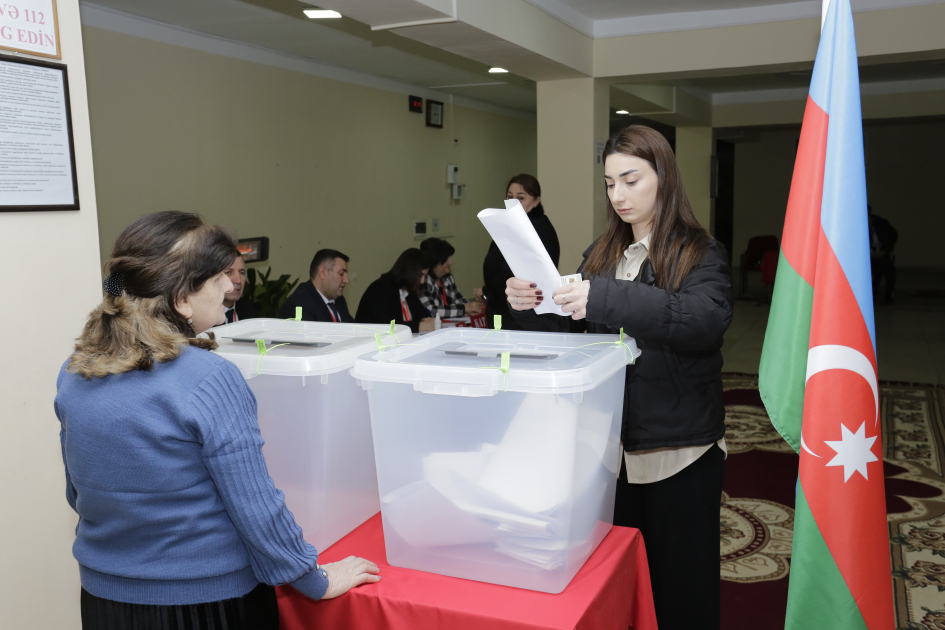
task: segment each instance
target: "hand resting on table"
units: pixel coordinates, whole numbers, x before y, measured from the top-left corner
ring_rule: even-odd
[[[340,596],[355,587],[365,583],[377,583],[380,579],[378,566],[369,560],[353,556],[349,556],[343,560],[336,562],[321,565],[321,568],[328,573],[329,585],[323,599],[330,599]]]

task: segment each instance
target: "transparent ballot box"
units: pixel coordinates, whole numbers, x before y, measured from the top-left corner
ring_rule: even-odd
[[[262,451],[275,486],[284,492],[287,505],[303,531],[305,539],[321,552],[376,513],[379,508],[377,481],[367,397],[348,372],[358,356],[378,349],[375,333],[381,334],[382,343],[408,342],[412,334],[407,326],[398,326],[391,335],[391,326],[254,319],[246,320],[212,329],[219,344],[216,353],[236,364],[256,397],[260,430],[265,443]],[[266,355],[261,354],[256,340],[263,340]]]
[[[640,352],[632,338],[607,335],[561,334],[453,328],[415,338],[409,345],[391,346],[358,359],[351,373],[368,392],[387,558],[390,565],[556,594],[563,590],[612,527],[626,367]]]

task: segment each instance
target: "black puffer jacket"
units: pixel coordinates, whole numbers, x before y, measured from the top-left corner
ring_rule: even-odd
[[[585,320],[578,321],[552,314],[538,315],[532,310],[519,312],[510,309],[511,316],[526,330],[564,331],[615,334],[622,326],[626,335],[634,337],[642,353],[635,365],[627,368],[622,436],[626,451],[711,444],[723,437],[725,432],[721,374],[722,362],[721,349],[723,337],[732,320],[734,298],[731,286],[731,273],[724,246],[713,240],[703,259],[683,281],[677,292],[656,288],[653,269],[648,258],[634,281],[616,280],[616,266],[588,279],[591,283]],[[585,262],[592,249],[593,245],[584,252]]]

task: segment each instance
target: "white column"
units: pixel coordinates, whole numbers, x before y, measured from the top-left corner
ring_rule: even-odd
[[[711,172],[711,157],[714,152],[712,127],[676,127],[676,156],[685,189],[694,213],[701,224],[707,229],[712,230],[712,200],[710,196]]]
[[[78,0],[59,0],[57,4],[62,63],[67,65],[80,207],[78,211],[0,213],[0,232],[4,237],[0,253],[0,268],[9,270],[4,279],[5,308],[0,309],[0,329],[9,335],[0,370],[0,415],[4,438],[0,442],[0,479],[4,499],[0,517],[0,539],[3,543],[0,585],[4,603],[0,606],[0,629],[41,628],[71,629],[80,627],[78,566],[71,553],[77,517],[66,501],[64,473],[59,442],[59,425],[53,410],[58,370],[70,354],[90,310],[102,299],[97,216],[84,59]]]

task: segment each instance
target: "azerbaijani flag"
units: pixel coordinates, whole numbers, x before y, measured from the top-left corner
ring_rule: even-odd
[[[787,209],[775,286],[760,367],[759,388],[773,425],[800,456],[786,629],[888,630],[894,627],[890,554],[885,504],[876,349],[870,269],[866,190],[857,60],[850,0],[831,0],[824,24],[809,91]]]

